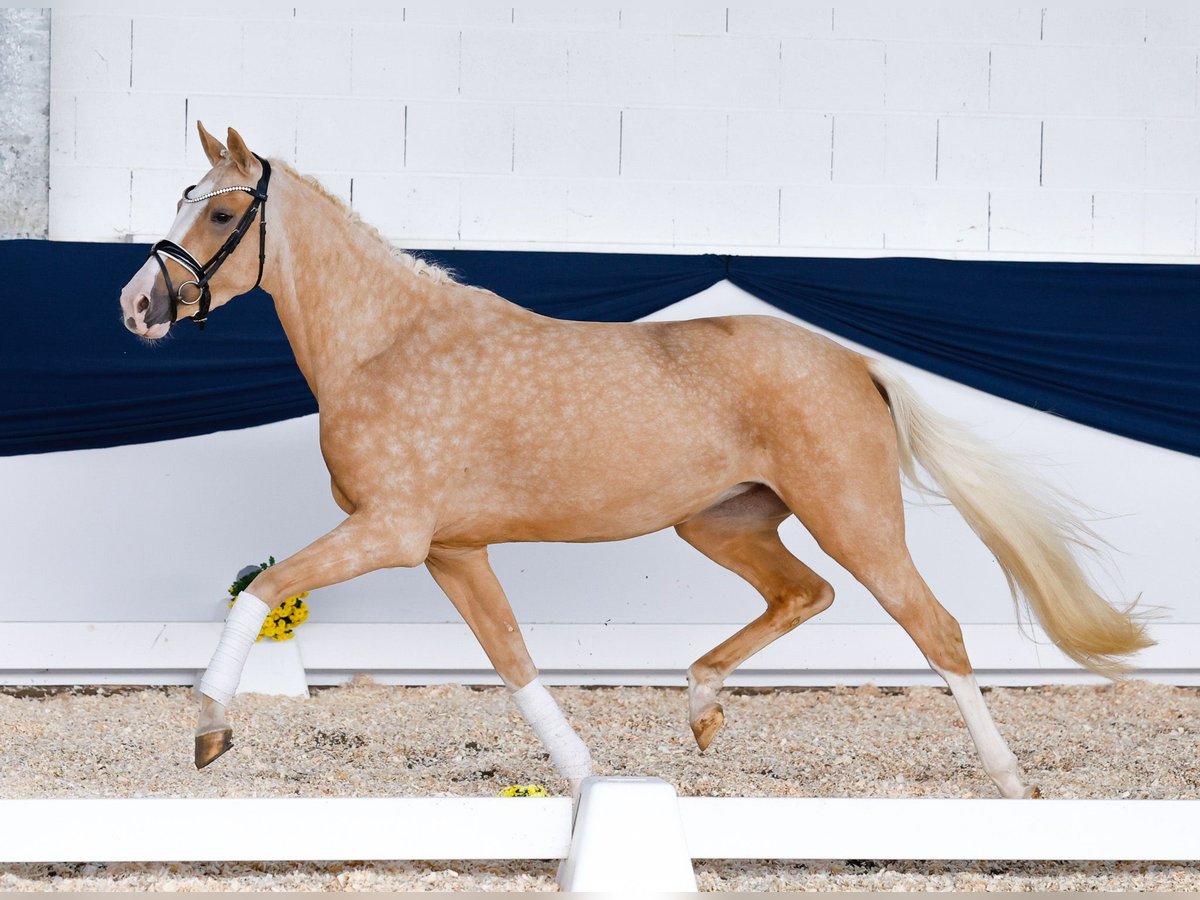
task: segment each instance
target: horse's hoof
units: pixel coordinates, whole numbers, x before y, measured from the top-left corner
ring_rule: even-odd
[[[226,752],[232,747],[232,729],[227,727],[218,731],[210,732],[195,737],[195,764],[197,769],[203,769]]]
[[[724,724],[724,716],[723,709],[719,704],[708,710],[698,718],[690,723],[696,741],[701,752],[705,751],[711,743],[716,734]]]
[[[1038,786],[1029,786],[1025,788],[1023,795],[1023,799],[1042,799],[1042,794]]]

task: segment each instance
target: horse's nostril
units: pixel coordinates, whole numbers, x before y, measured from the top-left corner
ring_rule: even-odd
[[[136,320],[131,316],[126,318],[126,322],[127,328],[131,330],[136,330]]]
[[[137,304],[136,311],[143,314],[148,310],[150,303],[149,298],[144,295],[142,295],[139,299]]]

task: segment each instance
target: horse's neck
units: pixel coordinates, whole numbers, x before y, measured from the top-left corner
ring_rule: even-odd
[[[267,226],[281,236],[273,248],[268,238],[268,254],[276,255],[264,286],[275,298],[276,309],[299,366],[319,402],[321,384],[360,365],[391,346],[408,321],[421,314],[424,292],[415,289],[417,276],[393,255],[392,251],[331,200],[290,173],[272,221]]]

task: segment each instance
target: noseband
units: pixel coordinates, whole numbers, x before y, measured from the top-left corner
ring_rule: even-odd
[[[156,260],[163,274],[169,302],[170,322],[177,321],[178,305],[200,305],[192,320],[203,331],[210,310],[211,294],[209,283],[220,267],[236,249],[258,214],[260,239],[258,276],[252,290],[261,283],[265,261],[266,205],[271,169],[267,160],[255,154],[262,167],[262,174],[256,186],[238,185],[221,188],[196,197],[188,196],[197,185],[189,186],[183,193],[183,203],[198,203],[218,195],[238,191],[249,193],[254,198],[235,229],[211,258],[202,265],[184,248],[171,240],[163,239],[154,244],[149,255]],[[171,280],[165,260],[171,259],[189,271],[192,279],[175,286]],[[200,295],[191,301],[183,299],[180,292],[190,284],[196,285]]]

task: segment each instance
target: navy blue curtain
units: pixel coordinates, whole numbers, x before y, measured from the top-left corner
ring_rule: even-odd
[[[802,259],[731,258],[730,280],[755,296],[806,321],[901,360],[1002,397],[1117,434],[1200,456],[1200,267],[1179,265],[958,261],[927,259]]]
[[[1142,441],[1200,455],[1200,299],[1200,269],[1189,266],[984,262],[901,259],[841,259],[461,251],[424,254],[451,268],[467,283],[480,285],[542,314],[579,320],[634,320],[697,293],[724,278],[786,312],[889,355],[1010,399]],[[142,263],[148,248],[141,245],[0,241],[0,305],[6,320],[0,331],[0,455],[110,446],[174,438],[277,421],[313,412],[316,405],[297,368],[269,298],[259,290],[215,312],[203,335],[185,323],[160,345],[146,346],[124,330],[116,303],[119,289]]]

